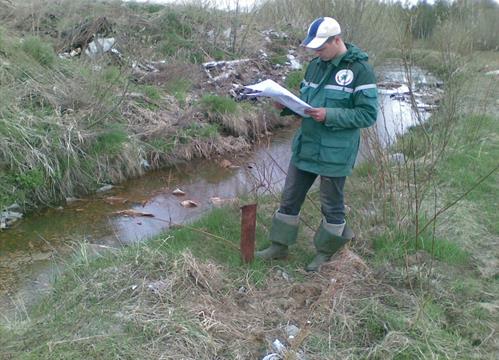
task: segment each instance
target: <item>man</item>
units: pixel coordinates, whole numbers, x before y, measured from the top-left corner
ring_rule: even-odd
[[[308,116],[301,119],[301,126],[295,135],[292,145],[292,155],[279,209],[273,217],[269,237],[272,243],[267,249],[257,252],[256,256],[265,259],[275,259],[287,257],[288,247],[296,241],[299,222],[299,213],[308,191],[317,177],[320,176],[320,196],[323,219],[314,237],[314,243],[317,253],[312,262],[306,266],[306,271],[318,271],[321,265],[328,261],[334,253],[353,237],[353,233],[345,222],[344,199],[343,190],[346,177],[351,174],[358,151],[360,139],[360,128],[370,127],[377,119],[377,94],[375,77],[372,68],[367,62],[368,55],[352,44],[345,43],[342,39],[340,26],[334,18],[322,17],[313,21],[309,27],[307,36],[301,45],[314,51],[317,56],[310,62],[300,87],[300,98],[313,107],[305,111]],[[281,115],[295,114],[288,109],[276,104],[282,111]]]

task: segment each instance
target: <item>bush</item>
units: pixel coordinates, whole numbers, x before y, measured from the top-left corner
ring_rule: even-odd
[[[23,42],[21,47],[23,51],[37,61],[41,65],[50,67],[54,64],[56,60],[56,56],[51,46],[45,43],[40,39],[36,37],[27,37]]]

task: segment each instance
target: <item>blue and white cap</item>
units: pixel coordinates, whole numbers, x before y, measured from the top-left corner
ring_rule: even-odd
[[[300,45],[312,49],[316,49],[322,46],[326,41],[329,37],[334,36],[341,34],[341,29],[339,23],[335,19],[328,17],[321,17],[313,21],[309,26],[307,36]]]

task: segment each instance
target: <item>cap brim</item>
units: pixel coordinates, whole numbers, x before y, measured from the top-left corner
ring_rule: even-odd
[[[326,42],[328,38],[311,37],[307,37],[301,44],[302,47],[305,47],[311,49],[315,49],[319,48]]]

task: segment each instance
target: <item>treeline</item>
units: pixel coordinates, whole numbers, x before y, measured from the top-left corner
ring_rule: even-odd
[[[455,1],[443,0],[438,0],[431,4],[426,0],[420,0],[417,5],[411,7],[408,11],[408,15],[410,19],[410,25],[413,36],[418,39],[430,39],[442,29],[449,22],[456,24],[456,29],[458,33],[464,36],[469,37],[473,40],[473,48],[479,50],[499,50],[499,5],[493,0],[459,0]],[[397,6],[401,6],[399,2]]]
[[[408,6],[404,1],[388,2],[376,0],[312,0],[304,2],[297,0],[270,0],[261,6],[258,18],[261,23],[272,24],[278,28],[305,29],[311,19],[321,16],[333,16],[341,22],[345,37],[368,50],[370,54],[381,55],[387,50],[400,47],[402,42],[406,42],[409,37],[416,41],[418,47],[442,50],[442,45],[447,50],[462,54],[469,53],[474,50],[499,50],[499,5],[493,0],[436,0],[432,5],[426,0],[421,0],[416,5]]]

